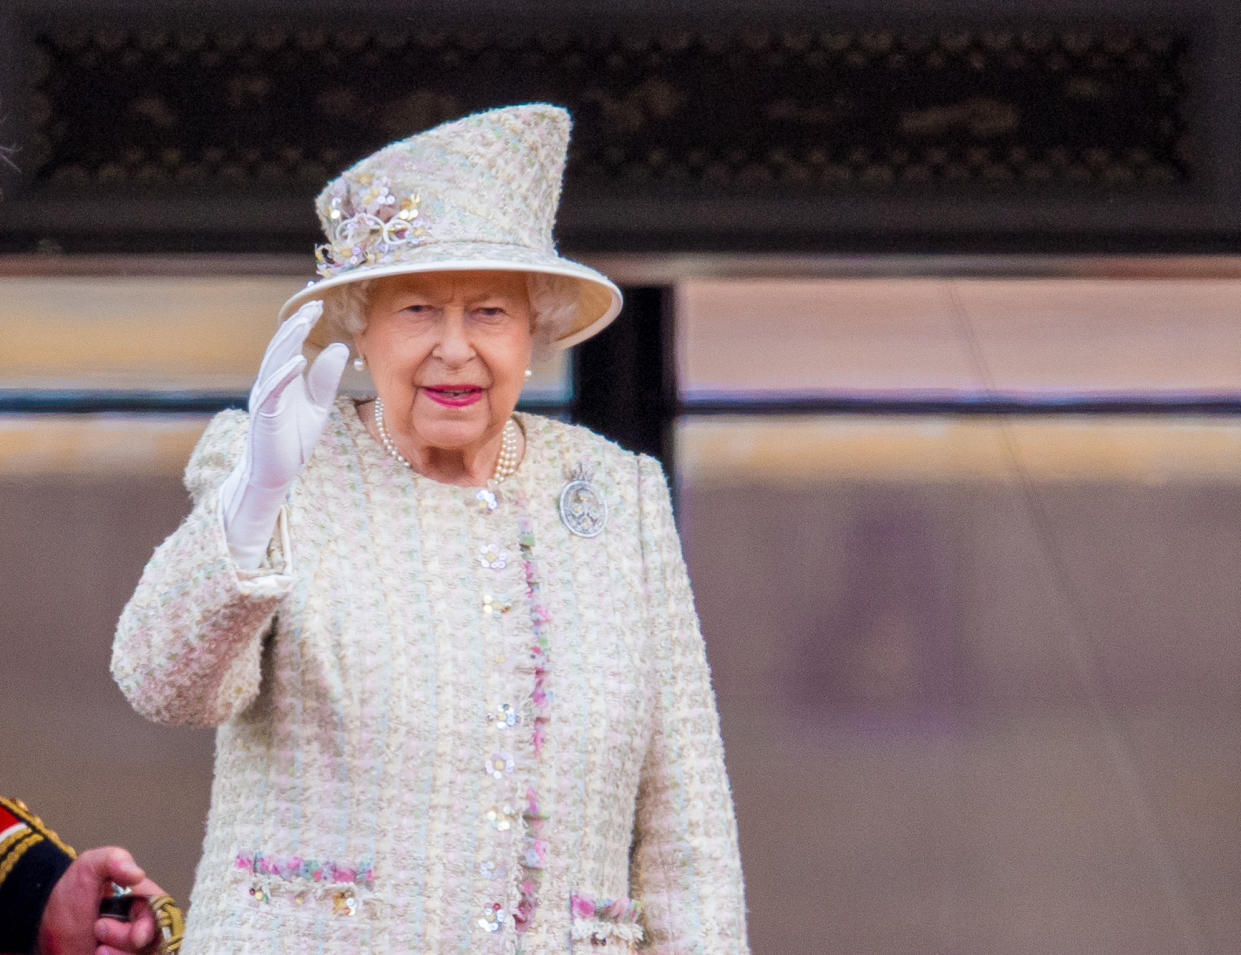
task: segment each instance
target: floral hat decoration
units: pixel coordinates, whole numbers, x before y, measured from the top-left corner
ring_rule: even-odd
[[[320,278],[291,297],[280,309],[281,322],[301,306],[346,283],[410,273],[458,270],[495,270],[546,273],[570,279],[576,296],[577,321],[553,345],[566,348],[597,333],[619,313],[622,299],[618,288],[601,273],[557,254],[552,235],[566,158],[571,122],[567,110],[549,104],[535,103],[486,111],[446,123],[391,144],[355,164],[327,185],[315,202],[327,241],[315,250]],[[321,320],[307,340],[314,347],[352,339],[348,333]]]

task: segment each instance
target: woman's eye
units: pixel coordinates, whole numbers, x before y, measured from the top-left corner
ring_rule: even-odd
[[[506,317],[507,313],[503,307],[481,307],[476,309],[476,313],[480,318],[493,321]]]

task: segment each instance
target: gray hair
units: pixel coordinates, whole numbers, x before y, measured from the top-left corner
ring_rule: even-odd
[[[542,356],[552,351],[554,342],[571,331],[578,316],[576,281],[570,277],[538,272],[526,272],[527,292],[533,316],[533,336],[536,355]],[[341,285],[326,292],[323,299],[323,316],[329,327],[349,338],[365,330],[370,297],[377,278]]]

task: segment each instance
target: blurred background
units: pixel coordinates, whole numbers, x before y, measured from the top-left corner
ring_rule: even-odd
[[[210,414],[242,404],[280,303],[313,275],[313,197],[329,176],[391,139],[479,108],[541,98],[568,105],[576,122],[558,234],[562,251],[609,273],[626,289],[626,313],[604,335],[539,368],[523,400],[527,409],[583,422],[663,460],[675,483],[680,524],[716,684],[738,814],[754,953],[1227,953],[1241,949],[1241,597],[1233,579],[1241,556],[1241,191],[1232,170],[1241,126],[1240,21],[1225,0],[941,3],[694,2],[533,3],[286,3],[9,0],[0,18],[0,252],[0,792],[25,799],[77,847],[121,842],[181,901],[189,897],[211,780],[212,733],[149,725],[131,712],[106,674],[113,626],[148,556],[189,508],[180,472]]]

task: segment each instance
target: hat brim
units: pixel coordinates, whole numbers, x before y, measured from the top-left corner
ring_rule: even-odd
[[[551,342],[552,347],[563,350],[598,333],[616,317],[622,306],[622,295],[616,285],[604,275],[584,265],[551,253],[519,246],[466,242],[452,243],[431,243],[402,250],[401,261],[361,266],[314,281],[288,299],[277,314],[281,323],[306,303],[321,299],[331,290],[352,283],[393,276],[446,271],[506,271],[543,273],[573,279],[576,291],[577,316],[573,327]],[[319,350],[334,341],[352,342],[352,336],[346,331],[321,319],[308,335],[307,344]]]

